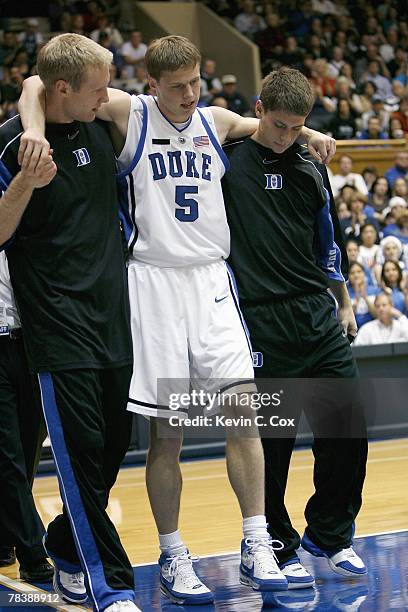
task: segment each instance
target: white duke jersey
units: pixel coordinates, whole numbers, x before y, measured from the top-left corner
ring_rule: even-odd
[[[126,143],[118,159],[119,172],[118,176],[121,193],[121,217],[129,250],[134,260],[161,267],[177,267],[209,263],[229,256],[230,238],[220,180],[228,167],[228,160],[222,149],[216,133],[213,117],[209,109],[196,109],[186,126],[181,129],[172,123],[160,112],[154,96],[132,96]]]

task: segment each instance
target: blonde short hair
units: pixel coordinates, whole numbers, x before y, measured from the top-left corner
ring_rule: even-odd
[[[198,49],[191,41],[184,37],[175,35],[171,35],[157,39],[152,41],[147,50],[145,57],[145,61],[148,74],[156,80],[160,79],[162,72],[167,71],[173,72],[179,69],[191,66],[194,67],[201,62],[201,55]]]
[[[86,74],[90,68],[109,67],[112,62],[113,57],[112,53],[92,40],[81,35],[70,33],[59,35],[54,37],[40,50],[37,60],[37,72],[47,90],[51,89],[57,81],[61,79],[67,81],[75,91],[79,90]]]

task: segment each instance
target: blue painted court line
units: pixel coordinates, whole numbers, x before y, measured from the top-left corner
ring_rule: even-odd
[[[269,594],[262,599],[261,595],[239,584],[238,574],[239,554],[225,554],[201,558],[195,567],[199,575],[215,595],[215,605],[203,606],[183,606],[172,604],[160,594],[157,564],[139,565],[134,568],[136,587],[136,602],[143,612],[256,612],[270,609],[325,612],[408,612],[408,529],[397,532],[377,534],[355,538],[354,549],[362,556],[368,567],[368,575],[359,579],[352,579],[339,576],[330,569],[325,559],[313,557],[300,548],[299,555],[303,563],[316,579],[316,587]],[[0,611],[10,611],[10,606],[5,604],[10,594],[26,589],[32,592],[42,593],[50,590],[51,585],[32,586],[0,576]],[[57,608],[69,612],[84,610],[84,606],[65,605],[33,606],[19,603],[17,612],[51,612]]]

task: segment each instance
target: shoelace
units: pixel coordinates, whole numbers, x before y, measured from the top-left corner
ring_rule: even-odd
[[[284,547],[283,543],[278,540],[266,539],[246,538],[245,543],[248,547],[251,555],[257,554],[257,560],[262,570],[268,573],[277,573],[279,570],[277,558],[274,551],[276,550],[280,550]],[[274,546],[275,543],[280,545],[278,546]]]
[[[166,560],[170,562],[169,567],[169,573],[173,578],[177,572],[183,580],[185,585],[190,588],[200,583],[200,581],[195,573],[192,564],[198,561],[200,557],[191,555],[186,551],[180,554],[170,557]]]
[[[352,547],[347,548],[349,549],[345,549],[345,554],[346,558],[353,558],[357,556],[355,552]]]
[[[70,582],[73,584],[82,585],[84,584],[84,580],[82,572],[77,573],[71,574],[70,575]]]

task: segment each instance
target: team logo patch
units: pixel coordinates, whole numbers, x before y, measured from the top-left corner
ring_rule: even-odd
[[[78,163],[77,162],[77,167],[83,166],[89,164],[91,160],[90,161],[90,156],[88,151],[84,148],[74,150],[73,153],[75,156]]]
[[[255,368],[259,367],[258,368],[263,366],[263,356],[262,352],[253,352],[253,367]]]
[[[204,136],[193,137],[193,143],[195,147],[208,146],[209,146],[209,139],[208,135],[204,135]]]
[[[266,184],[265,189],[267,190],[282,189],[282,175],[278,174],[265,174],[266,180]]]

